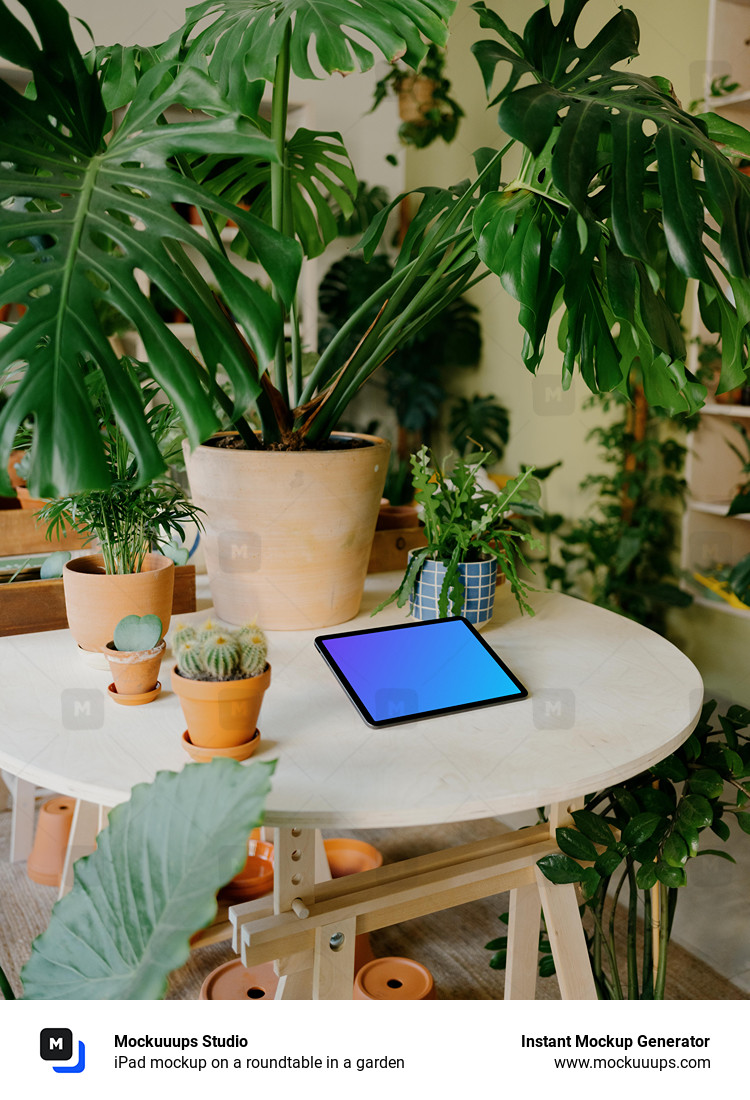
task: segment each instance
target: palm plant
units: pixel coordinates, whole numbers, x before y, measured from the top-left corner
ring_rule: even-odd
[[[68,528],[99,542],[106,574],[140,573],[148,554],[154,548],[173,556],[172,541],[185,539],[183,524],[189,521],[201,525],[201,510],[188,500],[182,487],[169,474],[156,477],[144,485],[140,481],[137,462],[122,431],[114,417],[98,375],[90,374],[89,387],[99,417],[106,462],[112,475],[109,489],[85,491],[57,498],[48,502],[36,515],[47,524],[48,537],[60,537]],[[182,433],[173,406],[158,399],[157,386],[145,381],[139,388],[148,429],[168,468],[182,463]],[[137,381],[137,373],[132,364],[126,363],[127,373]]]
[[[677,321],[689,277],[699,281],[699,307],[708,330],[720,332],[723,352],[721,390],[744,381],[747,349],[750,181],[733,167],[728,153],[750,154],[749,132],[709,113],[694,119],[677,105],[668,83],[614,67],[637,56],[639,28],[632,12],[620,9],[586,47],[574,35],[587,0],[566,0],[557,24],[544,4],[519,35],[483,3],[474,4],[482,27],[493,34],[473,47],[490,95],[498,65],[510,74],[494,100],[505,145],[476,152],[476,178],[450,189],[420,188],[421,206],[404,240],[394,272],[353,312],[304,378],[296,290],[302,256],[320,253],[337,231],[328,199],[350,212],[358,184],[339,134],[300,130],[287,136],[289,75],[314,78],[313,61],[326,74],[368,69],[376,50],[417,70],[431,42],[444,47],[455,0],[210,0],[188,10],[183,28],[157,47],[100,48],[84,59],[75,45],[66,12],[56,0],[20,0],[34,25],[39,43],[7,8],[1,14],[0,56],[32,72],[32,95],[0,86],[3,155],[0,161],[0,305],[14,300],[29,308],[0,346],[0,371],[21,360],[27,369],[0,416],[0,453],[7,457],[18,424],[31,415],[38,429],[29,487],[38,496],[105,487],[110,479],[95,414],[82,380],[82,364],[101,373],[144,481],[164,468],[136,391],[103,334],[102,313],[113,306],[142,335],[152,376],[181,414],[192,445],[208,437],[228,415],[249,447],[320,447],[358,389],[398,346],[491,272],[519,302],[526,366],[537,369],[552,315],[562,307],[563,379],[568,385],[577,363],[589,389],[627,392],[631,363],[640,360],[648,402],[675,412],[699,407],[706,391],[685,367],[685,343]],[[144,272],[191,320],[203,363],[192,357],[161,321],[139,283]],[[235,268],[218,231],[229,216],[237,223],[241,248],[262,266],[270,291]],[[374,219],[361,241],[364,258],[371,259],[386,225],[386,209]],[[518,142],[526,152],[517,179],[501,183],[504,157]],[[176,203],[194,204],[202,211],[205,232],[190,227],[173,208]],[[346,350],[350,335],[374,306],[376,317],[352,353]],[[242,417],[254,407],[263,428],[258,439]],[[251,191],[253,210],[237,210],[234,202]],[[200,274],[192,249],[209,265],[210,277]],[[270,122],[259,107],[270,88]],[[208,279],[220,285],[221,305]]]

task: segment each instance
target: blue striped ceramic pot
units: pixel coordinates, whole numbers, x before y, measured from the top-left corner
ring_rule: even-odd
[[[464,588],[464,600],[461,614],[476,627],[486,623],[492,618],[497,580],[497,561],[492,559],[460,564],[459,571]],[[438,599],[447,567],[441,562],[428,559],[423,564],[410,597],[410,610],[413,617],[422,620],[439,618]],[[448,615],[454,615],[449,601]]]

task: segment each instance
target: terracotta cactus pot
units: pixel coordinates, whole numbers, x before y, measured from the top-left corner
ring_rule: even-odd
[[[108,642],[103,651],[108,661],[116,690],[119,695],[140,695],[153,691],[158,680],[161,662],[167,643],[162,639],[158,646],[148,650],[136,651],[117,651],[112,641]]]
[[[67,562],[63,569],[63,583],[69,628],[79,646],[85,650],[100,653],[114,635],[115,626],[124,616],[154,614],[161,620],[163,634],[167,633],[171,617],[174,585],[174,563],[163,555],[152,553],[147,555],[142,572],[129,574],[106,574],[102,554],[85,555]]]
[[[178,672],[177,665],[173,667],[171,681],[174,692],[178,695],[187,724],[190,740],[194,746],[223,749],[244,744],[254,736],[264,694],[271,680],[271,666],[267,664],[263,673],[246,679],[225,681],[208,681],[187,679]]]

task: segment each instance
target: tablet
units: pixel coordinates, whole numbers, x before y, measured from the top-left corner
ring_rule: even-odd
[[[469,622],[461,616],[316,637],[315,645],[339,681],[366,723],[376,728],[527,698],[528,691]]]

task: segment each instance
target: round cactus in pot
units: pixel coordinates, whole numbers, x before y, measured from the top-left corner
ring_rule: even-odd
[[[176,662],[172,675],[172,688],[179,696],[188,727],[185,738],[188,751],[191,746],[215,752],[238,749],[237,757],[251,754],[258,739],[257,722],[264,693],[270,682],[271,670],[267,660],[267,639],[262,629],[253,623],[230,629],[211,619],[198,626],[178,624],[172,637],[172,647]]]

